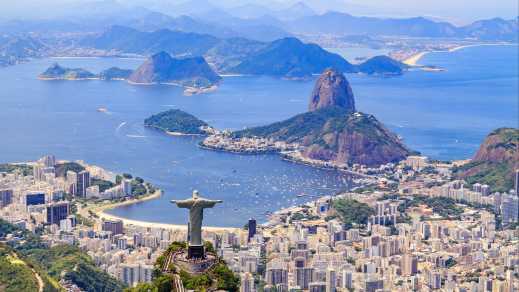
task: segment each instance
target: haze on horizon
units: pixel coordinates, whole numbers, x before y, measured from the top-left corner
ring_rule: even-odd
[[[393,0],[389,1],[375,0],[255,0],[193,0],[197,2],[208,2],[212,5],[227,11],[234,8],[247,5],[262,6],[271,10],[279,10],[295,4],[299,2],[303,2],[317,13],[323,13],[327,11],[337,11],[349,13],[355,15],[364,15],[384,17],[405,17],[422,16],[437,20],[449,21],[455,24],[466,24],[476,20],[498,17],[506,19],[512,19],[518,17],[519,6],[517,0],[501,0],[497,3],[493,1],[483,0]],[[56,0],[19,0],[14,3],[3,4],[0,13],[0,19],[4,20],[25,19],[47,19],[64,16],[75,10],[80,13],[82,5],[98,2],[116,2],[127,5],[144,7],[153,10],[167,6],[171,7],[190,1],[180,0]]]

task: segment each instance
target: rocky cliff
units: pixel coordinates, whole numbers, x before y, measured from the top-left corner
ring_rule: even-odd
[[[203,57],[181,58],[183,59],[172,58],[167,52],[160,52],[150,57],[136,70],[129,77],[130,82],[138,84],[155,84],[159,83],[168,84],[172,84],[189,87],[195,87],[199,88],[208,87],[214,85],[221,80],[220,76],[212,70]]]
[[[313,90],[310,100],[309,111],[313,111],[324,107],[335,106],[346,109],[349,112],[355,112],[355,105],[354,96],[350,84],[343,74],[333,69],[326,69],[321,75],[317,81]]]
[[[355,112],[353,93],[345,77],[339,72],[332,70],[327,70],[319,78],[310,99],[310,111],[296,116],[284,121],[261,127],[247,129],[233,133],[235,137],[264,137],[279,141],[284,141],[290,143],[298,143],[304,147],[303,156],[308,158],[339,163],[354,164],[361,164],[371,166],[375,166],[391,162],[397,162],[404,159],[411,153],[396,135],[392,133],[372,115]]]
[[[465,179],[469,184],[478,183],[491,185],[492,191],[497,191],[504,192],[510,190],[513,186],[513,174],[515,170],[519,169],[519,129],[509,128],[501,128],[494,131],[487,136],[476,153],[471,162],[455,170],[455,174],[460,178]]]

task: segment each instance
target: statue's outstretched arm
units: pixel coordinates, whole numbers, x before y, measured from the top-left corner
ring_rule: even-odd
[[[192,200],[171,200],[171,203],[175,204],[180,208],[190,208],[193,204]]]
[[[212,208],[213,207],[218,203],[222,203],[224,201],[220,200],[212,200],[204,199],[202,202],[204,207]]]

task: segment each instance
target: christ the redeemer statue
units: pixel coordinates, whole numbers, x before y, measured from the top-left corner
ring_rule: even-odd
[[[204,258],[204,252],[202,240],[202,230],[203,210],[206,208],[210,208],[214,207],[218,203],[222,203],[222,200],[212,200],[200,197],[198,191],[194,190],[191,199],[181,200],[172,200],[171,203],[175,203],[179,208],[184,208],[189,209],[189,227],[188,231],[189,235],[189,239],[188,258]]]

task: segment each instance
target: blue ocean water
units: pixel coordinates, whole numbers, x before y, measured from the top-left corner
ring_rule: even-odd
[[[143,127],[142,122],[149,115],[172,108],[183,109],[219,128],[237,129],[278,121],[306,111],[308,99],[313,86],[313,80],[303,82],[282,80],[266,77],[226,77],[218,90],[210,94],[186,97],[179,88],[168,86],[134,86],[118,81],[40,81],[35,77],[54,62],[70,67],[82,67],[96,72],[112,66],[135,69],[143,60],[100,58],[76,59],[45,59],[0,69],[0,127],[2,135],[0,146],[0,162],[27,161],[51,153],[62,159],[81,159],[116,172],[129,172],[142,177],[166,191],[162,198],[112,210],[113,214],[134,219],[168,223],[185,223],[186,211],[175,208],[167,201],[190,196],[192,189],[199,189],[204,196],[223,199],[225,203],[205,213],[207,224],[217,226],[242,226],[250,216],[264,220],[265,213],[309,199],[298,194],[317,195],[328,194],[349,188],[349,177],[343,174],[285,162],[275,155],[246,156],[203,150],[197,147],[200,137],[172,137]],[[420,62],[447,68],[445,72],[410,72],[400,77],[389,78],[349,75],[359,110],[372,114],[401,136],[410,147],[436,159],[463,159],[472,155],[486,134],[497,127],[508,126],[517,127],[518,89],[517,46],[471,47],[451,53],[431,53]],[[98,107],[107,107],[108,113],[97,112]]]

